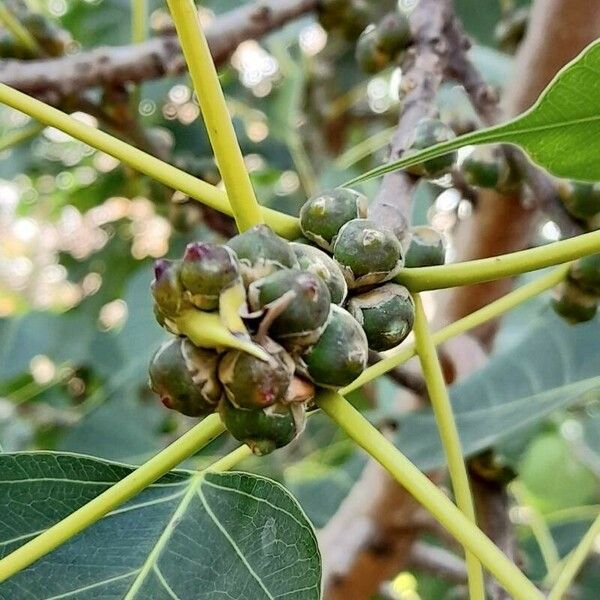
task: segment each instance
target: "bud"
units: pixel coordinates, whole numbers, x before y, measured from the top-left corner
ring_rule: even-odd
[[[192,304],[202,310],[216,310],[219,305],[219,297],[222,291],[239,280],[239,267],[237,259],[233,251],[229,247],[208,243],[194,242],[187,245],[182,262],[180,279]]]
[[[151,291],[159,311],[165,317],[176,318],[182,309],[183,303],[183,291],[180,280],[181,262],[164,259],[160,259],[154,262],[154,270],[155,278],[151,285]]]

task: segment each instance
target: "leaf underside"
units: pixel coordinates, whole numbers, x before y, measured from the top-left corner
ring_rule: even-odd
[[[320,595],[320,557],[314,530],[297,503],[283,487],[268,479],[242,473],[218,473],[196,474],[175,471],[165,476],[132,500],[27,569],[0,585],[0,600],[48,600],[62,598],[117,600],[132,598],[159,600],[186,599],[268,599],[317,600]],[[93,498],[130,472],[131,468],[77,455],[50,453],[23,453],[0,455],[0,504],[6,508],[0,519],[0,557],[6,555]]]

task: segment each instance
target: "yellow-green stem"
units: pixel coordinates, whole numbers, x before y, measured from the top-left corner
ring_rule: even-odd
[[[546,521],[550,524],[563,524],[571,521],[594,520],[600,513],[600,505],[583,505],[581,506],[574,506],[556,510],[545,514]]]
[[[472,523],[476,524],[476,516],[467,471],[463,457],[462,447],[438,356],[419,294],[414,294],[415,312],[414,334],[416,346],[435,419],[446,457],[451,481],[457,506]],[[485,585],[481,564],[475,555],[468,550],[465,552],[468,577],[469,596],[471,600],[485,600]]]
[[[16,16],[9,9],[3,1],[0,5],[0,21],[13,36],[34,56],[38,56],[43,54],[42,50],[38,43],[28,30],[24,27]]]
[[[131,39],[134,44],[138,44],[146,40],[148,28],[148,0],[131,0]],[[132,112],[137,116],[139,111],[140,95],[140,85],[136,85],[131,94],[130,104]]]
[[[568,556],[565,561],[563,566],[549,595],[547,600],[561,600],[571,584],[575,579],[600,534],[600,516],[598,516],[577,546]]]
[[[243,445],[231,452],[207,467],[202,471],[212,471],[223,472],[231,469],[243,460],[252,456],[253,455],[250,449],[247,445]]]
[[[554,572],[560,560],[559,553],[547,523],[542,514],[533,506],[528,502],[525,489],[521,482],[517,480],[511,483],[510,490],[518,503],[526,512],[526,518],[522,520],[529,528],[539,547],[546,569],[547,575]]]
[[[193,0],[167,0],[174,22],[210,139],[229,199],[238,228],[243,231],[263,221],[263,219],[237,139],[206,38],[200,24],[196,7]]]
[[[0,83],[0,102],[5,104],[30,116],[40,122],[58,129],[98,150],[102,151],[135,169],[174,189],[178,190],[210,207],[229,215],[233,215],[226,192],[195,177],[102,131],[78,121],[72,117],[48,105],[6,85]],[[275,232],[291,240],[301,234],[296,218],[265,207],[260,207],[267,223]]]
[[[0,139],[0,152],[14,147],[39,135],[45,128],[44,126],[38,123],[31,123],[23,127],[10,131]]]
[[[478,556],[481,562],[507,590],[515,600],[542,600],[542,594],[506,556],[413,464],[355,409],[338,393],[332,391],[321,394],[317,401],[321,409],[346,432],[348,436],[352,439],[377,461],[421,504],[467,549]]]
[[[206,418],[168,447],[97,497],[10,554],[0,561],[0,582],[4,581],[61,545],[127,501],[196,452],[225,430],[217,414],[213,414]]]
[[[600,230],[542,246],[495,257],[445,265],[419,268],[403,268],[394,280],[402,284],[412,291],[421,291],[461,286],[490,281],[512,276],[571,261],[590,254],[600,252]]]
[[[559,283],[567,274],[569,265],[561,265],[546,275],[540,277],[534,281],[524,285],[482,308],[433,333],[432,338],[434,344],[439,345],[504,313]],[[394,351],[379,362],[366,369],[357,379],[344,388],[340,389],[341,395],[346,395],[409,360],[417,354],[414,344],[409,344]]]
[[[131,31],[131,38],[133,43],[141,43],[147,38],[147,17],[148,9],[147,0],[131,0],[131,14],[132,18]]]

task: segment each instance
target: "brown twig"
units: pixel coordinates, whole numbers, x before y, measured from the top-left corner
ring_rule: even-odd
[[[418,542],[414,544],[409,561],[409,565],[418,570],[422,570],[453,583],[465,584],[467,580],[466,566],[464,560],[455,554],[441,547],[436,546],[423,542]]]
[[[55,103],[65,96],[99,86],[120,86],[130,83],[137,83],[183,72],[185,64],[177,38],[173,35],[154,38],[142,44],[111,47],[102,47],[70,56],[50,59],[25,61],[15,60],[0,61],[0,81],[31,95]],[[227,60],[240,43],[249,39],[256,39],[315,8],[318,0],[262,0],[233,10],[218,17],[205,31],[215,62],[220,64]]]
[[[403,107],[399,122],[390,144],[388,160],[392,161],[401,157],[408,147],[416,124],[424,117],[431,116],[435,113],[435,99],[453,49],[448,42],[447,32],[454,19],[451,3],[447,0],[421,0],[410,15],[411,28],[414,42],[402,82]],[[377,195],[372,202],[369,209],[370,217],[394,229],[400,238],[407,226],[407,220],[415,178],[401,171],[395,171],[384,176]]]

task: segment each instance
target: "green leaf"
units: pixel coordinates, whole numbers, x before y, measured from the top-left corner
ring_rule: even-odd
[[[451,387],[451,398],[465,455],[474,454],[544,419],[555,410],[567,407],[584,398],[594,398],[600,395],[600,375],[597,368],[600,363],[600,348],[598,341],[600,322],[598,318],[586,324],[570,326],[548,309],[546,313],[531,325],[528,332],[515,347],[506,349],[493,357],[487,365],[463,382]],[[401,421],[398,433],[398,446],[424,470],[438,467],[446,463],[431,410],[424,410],[407,416]]]
[[[600,42],[594,42],[575,59],[561,70],[529,110],[507,123],[466,134],[373,169],[349,181],[344,185],[352,185],[444,154],[470,144],[505,143],[519,146],[528,153],[532,160],[558,177],[591,181],[600,180],[600,163],[597,159],[600,135],[600,97],[598,93],[598,79],[600,75]]]
[[[120,600],[125,598],[199,600],[205,598],[318,600],[320,593],[320,558],[314,531],[297,503],[282,486],[268,479],[242,473],[196,473],[173,471],[99,522],[27,569],[0,585],[0,598],[57,598]],[[49,453],[0,454],[0,556],[4,556],[99,494],[132,471],[129,467],[74,455]]]

